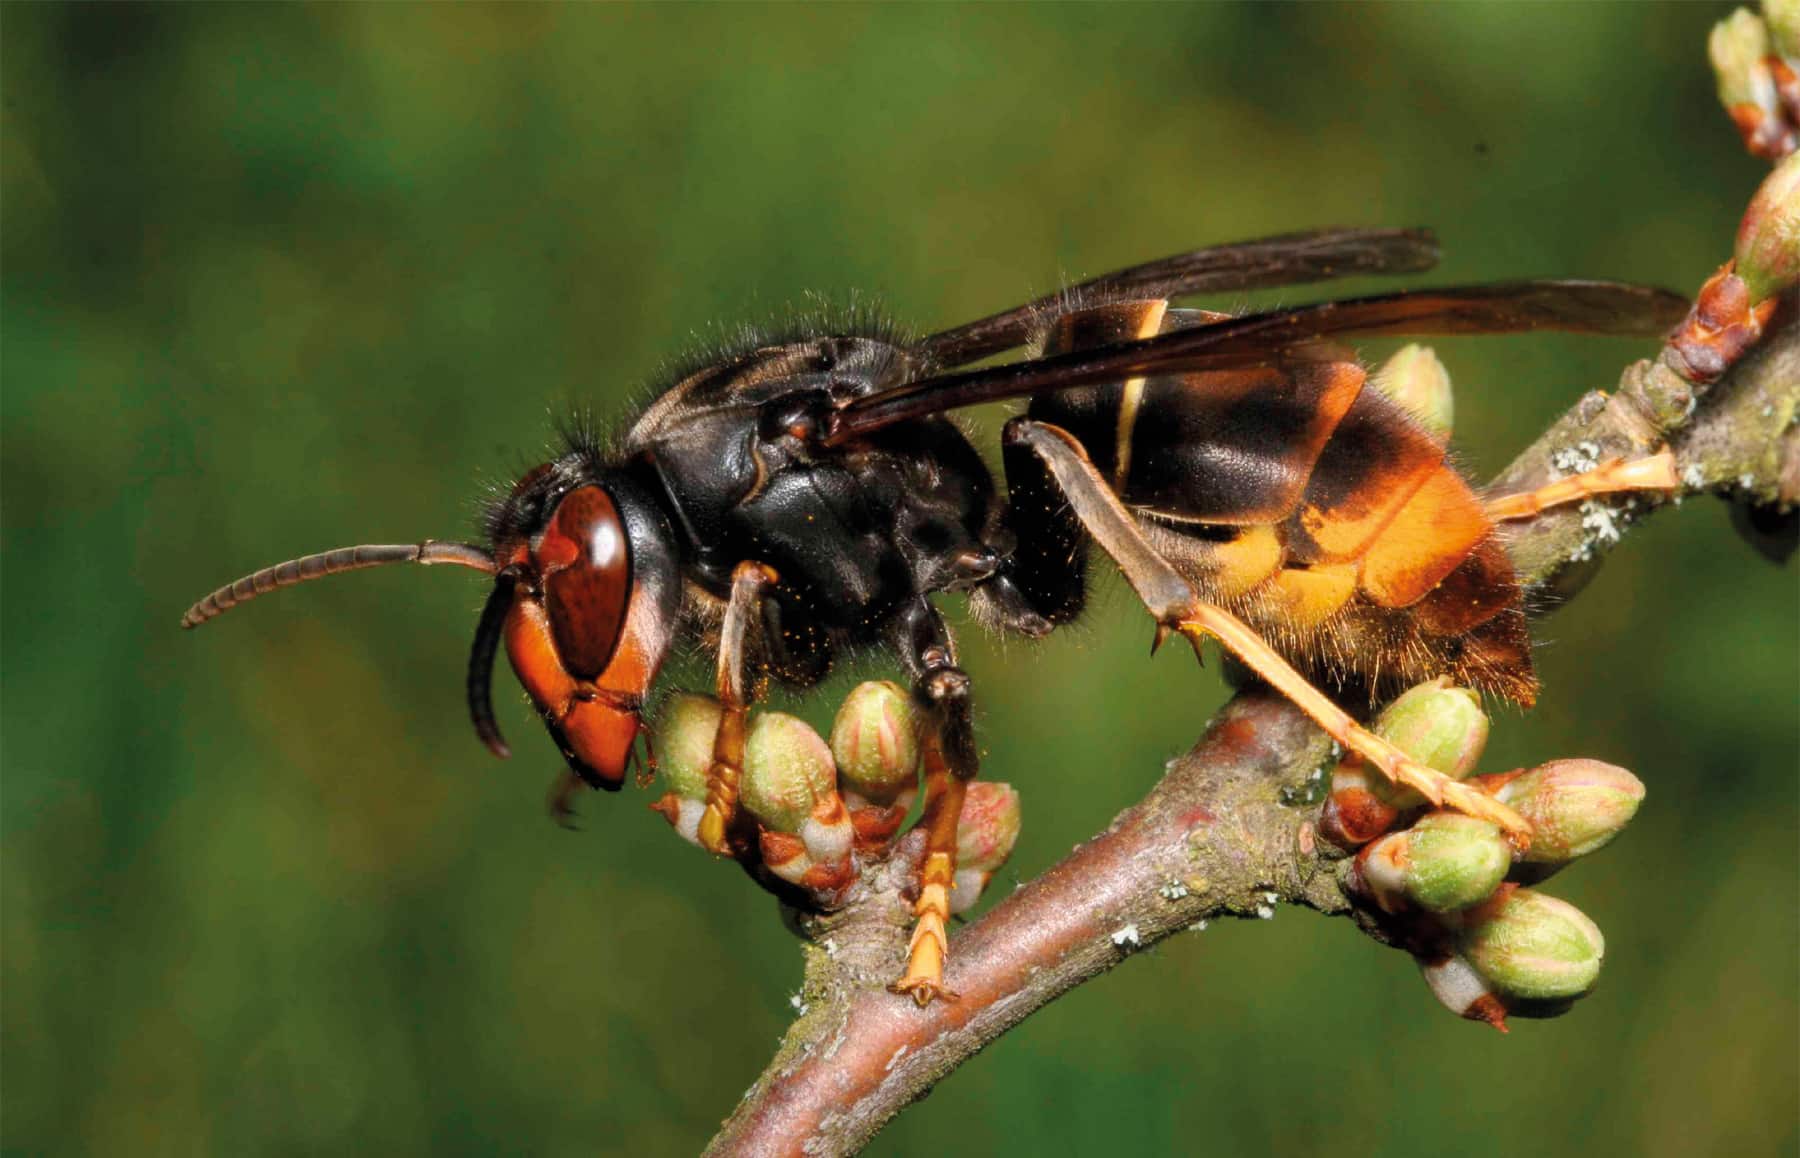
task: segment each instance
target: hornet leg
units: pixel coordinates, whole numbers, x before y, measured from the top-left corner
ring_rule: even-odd
[[[1530,827],[1520,816],[1494,799],[1408,758],[1391,744],[1361,726],[1291,666],[1250,627],[1223,609],[1200,601],[1189,586],[1148,543],[1132,517],[1092,465],[1078,442],[1058,427],[1017,419],[1009,423],[1004,437],[1009,444],[1027,446],[1045,462],[1088,532],[1115,561],[1157,622],[1158,644],[1171,632],[1181,632],[1197,650],[1204,636],[1211,635],[1309,716],[1338,743],[1363,757],[1392,781],[1414,789],[1431,801],[1497,823],[1517,841],[1529,839]]]
[[[733,573],[731,590],[722,626],[717,672],[717,695],[723,708],[707,776],[708,790],[705,808],[698,825],[698,837],[703,848],[717,855],[734,855],[730,839],[737,817],[738,794],[742,775],[748,712],[752,694],[747,677],[746,633],[751,623],[759,621],[764,597],[777,581],[776,572],[761,563],[739,562]]]
[[[978,757],[974,742],[968,676],[955,665],[954,643],[940,616],[922,596],[898,615],[901,652],[914,676],[914,696],[924,710],[925,725],[921,740],[925,779],[925,807],[918,825],[927,835],[919,865],[915,920],[905,975],[889,987],[893,992],[911,996],[921,1008],[936,998],[955,1000],[957,995],[943,984],[943,969],[947,954],[949,903],[956,867],[956,835],[967,784],[978,773]]]
[[[1531,491],[1490,498],[1485,503],[1487,516],[1495,521],[1529,518],[1550,507],[1587,499],[1600,494],[1641,490],[1671,492],[1679,487],[1672,452],[1664,450],[1654,455],[1628,461],[1616,458],[1603,463],[1595,469],[1561,479]]]

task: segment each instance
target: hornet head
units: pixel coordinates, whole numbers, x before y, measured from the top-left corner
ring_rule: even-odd
[[[671,524],[647,491],[624,471],[604,468],[579,450],[531,470],[488,513],[489,546],[432,541],[402,545],[359,545],[306,556],[263,569],[214,592],[185,612],[181,624],[188,629],[267,591],[344,571],[394,563],[455,564],[490,573],[495,579],[477,626],[465,682],[469,709],[478,736],[497,756],[511,755],[494,718],[490,691],[493,662],[501,644],[574,774],[591,787],[613,789],[621,784],[632,757],[643,700],[667,652],[680,610],[681,577]]]

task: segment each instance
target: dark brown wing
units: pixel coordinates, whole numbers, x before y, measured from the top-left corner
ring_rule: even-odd
[[[1398,274],[1424,271],[1434,266],[1440,254],[1433,234],[1423,229],[1331,228],[1276,236],[1253,241],[1199,250],[1124,269],[1040,298],[1033,302],[927,337],[912,348],[920,364],[936,369],[955,368],[1029,342],[1042,313],[1063,303],[1166,298],[1302,284],[1361,274]]]
[[[1255,314],[1139,340],[919,380],[852,402],[834,414],[827,442],[837,445],[894,423],[967,406],[1076,386],[1114,382],[1145,375],[1224,369],[1272,363],[1288,350],[1317,338],[1354,334],[1405,335],[1507,333],[1544,329],[1582,333],[1647,336],[1665,333],[1685,315],[1689,304],[1681,296],[1659,289],[1605,282],[1573,281],[1532,281],[1388,294]]]

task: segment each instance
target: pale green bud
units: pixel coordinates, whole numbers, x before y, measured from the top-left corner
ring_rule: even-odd
[[[1456,812],[1442,811],[1424,816],[1409,829],[1411,863],[1407,876],[1406,895],[1417,906],[1430,912],[1450,912],[1467,908],[1489,897],[1502,881],[1511,863],[1511,846],[1496,824]]]
[[[953,884],[950,906],[952,913],[960,913],[972,908],[996,871],[1003,866],[1013,850],[1022,826],[1019,794],[1009,784],[977,781],[968,786],[959,818],[957,833],[957,867]]]
[[[1786,59],[1790,66],[1800,66],[1800,0],[1763,0],[1762,9],[1764,19],[1774,51]]]
[[[1399,911],[1406,903],[1429,912],[1446,913],[1469,908],[1490,897],[1502,882],[1511,863],[1511,847],[1497,826],[1483,820],[1447,810],[1423,816],[1410,828],[1383,836],[1365,848],[1356,859],[1354,872],[1361,891],[1389,911]]]
[[[1442,678],[1414,686],[1391,703],[1379,716],[1373,730],[1414,760],[1456,779],[1466,778],[1478,763],[1488,738],[1490,725],[1476,693]]]
[[[1791,290],[1800,282],[1800,151],[1779,162],[1754,195],[1741,222],[1736,241],[1734,272],[1745,282],[1753,305]]]
[[[1010,784],[976,781],[968,785],[959,818],[957,833],[958,866],[992,872],[1002,867],[1014,848],[1021,829],[1020,795]]]
[[[1448,441],[1452,430],[1454,415],[1452,386],[1447,370],[1431,348],[1414,343],[1405,346],[1389,358],[1371,377],[1369,383],[1407,410],[1430,432],[1441,440]]]
[[[916,787],[920,753],[915,730],[915,711],[911,697],[893,682],[873,681],[860,684],[843,700],[832,726],[830,744],[844,788],[872,804],[892,804],[903,792]]]
[[[1525,1016],[1552,1014],[1590,991],[1597,980],[1604,954],[1604,939],[1598,927],[1575,907],[1563,901],[1529,889],[1516,888],[1471,916],[1458,936],[1459,951],[1503,999],[1509,1011]]]
[[[652,727],[658,770],[666,779],[675,797],[688,800],[704,800],[707,794],[707,778],[722,711],[720,704],[711,697],[679,692],[668,697],[661,706]]]
[[[1775,100],[1774,83],[1764,60],[1770,53],[1768,30],[1762,19],[1748,9],[1740,8],[1713,26],[1708,41],[1708,56],[1716,77],[1719,101],[1728,109],[1741,104],[1752,104],[1762,108],[1773,108]]]
[[[1496,798],[1512,807],[1533,826],[1531,845],[1520,859],[1528,865],[1552,869],[1601,848],[1619,834],[1635,814],[1645,795],[1644,783],[1627,770],[1595,760],[1571,759],[1554,761],[1508,779],[1493,792]],[[1538,871],[1535,880],[1549,873]]]
[[[835,794],[836,771],[829,747],[813,728],[800,718],[777,712],[765,712],[752,719],[746,739],[740,803],[772,830],[796,833],[818,803]]]

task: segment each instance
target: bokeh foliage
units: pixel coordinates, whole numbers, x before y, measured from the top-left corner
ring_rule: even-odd
[[[1060,7],[260,7],[7,6],[3,45],[3,680],[4,1148],[15,1153],[679,1153],[697,1150],[764,1062],[785,1022],[798,959],[767,898],[670,836],[637,792],[588,802],[585,833],[553,830],[539,806],[556,757],[520,702],[502,705],[519,756],[497,766],[467,734],[458,689],[480,584],[463,572],[375,572],[289,593],[187,637],[174,624],[189,599],[252,566],[325,545],[458,533],[482,487],[535,460],[554,411],[576,402],[614,414],[707,324],[766,316],[809,290],[872,292],[919,326],[953,323],[1082,275],[1189,246],[1327,223],[1436,224],[1448,248],[1443,278],[1610,275],[1693,289],[1725,254],[1737,213],[1760,174],[1712,101],[1702,42],[1722,6]],[[1438,1012],[1407,963],[1338,923],[1292,914],[1186,937],[1062,1000],[991,1049],[881,1136],[877,1154],[1114,1151],[1485,1153],[1791,1153],[1796,1143],[1796,576],[1754,558],[1711,501],[1655,521],[1613,557],[1578,604],[1542,624],[1543,706],[1499,719],[1487,769],[1582,753],[1630,766],[1650,784],[1648,804],[1625,839],[1554,884],[1608,932],[1606,983],[1570,1017],[1498,1036]],[[1088,625],[1036,647],[969,637],[989,774],[1023,789],[1027,826],[1010,874],[1030,878],[1140,794],[1224,694],[1177,649],[1146,662],[1149,624],[1115,584]],[[1607,385],[1643,344],[1538,338],[1446,342],[1466,461],[1491,472],[1584,388]]]

